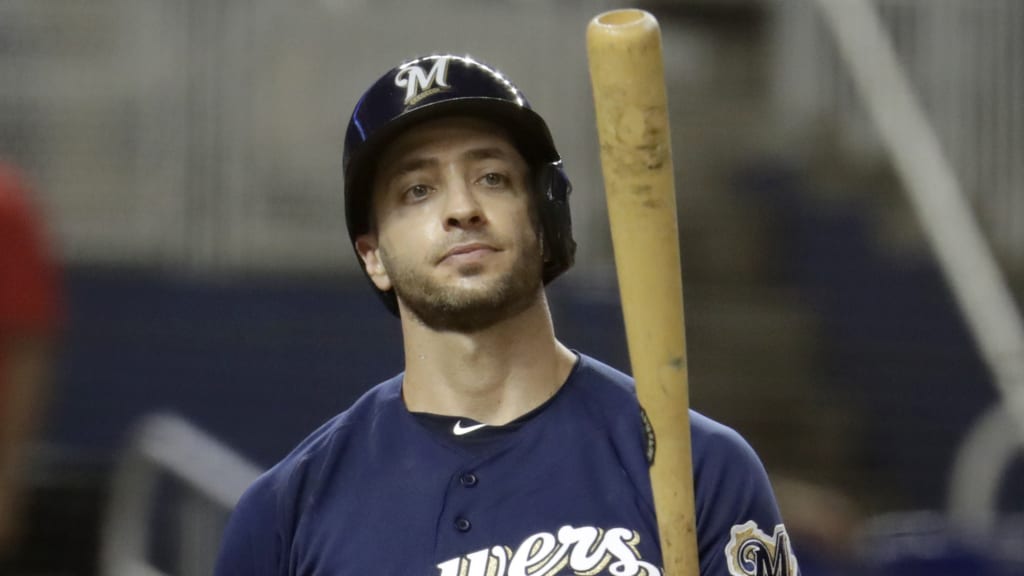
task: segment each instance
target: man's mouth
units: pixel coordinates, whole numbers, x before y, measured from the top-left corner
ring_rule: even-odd
[[[489,244],[478,242],[471,242],[454,245],[445,252],[439,262],[465,262],[474,261],[499,251],[498,249]]]

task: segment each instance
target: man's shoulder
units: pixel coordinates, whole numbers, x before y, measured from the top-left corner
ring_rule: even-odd
[[[333,469],[351,451],[354,438],[358,439],[384,412],[401,404],[401,374],[373,387],[357,400],[350,408],[328,420],[296,446],[290,453],[259,477],[243,494],[235,507],[225,534],[216,574],[232,574],[275,573],[281,558],[287,558],[295,527],[309,509],[316,507],[318,498],[332,487]]]
[[[324,461],[339,457],[345,450],[352,436],[370,425],[382,411],[394,408],[396,402],[401,403],[401,374],[373,386],[347,409],[328,420],[299,443],[291,452],[260,476],[247,492],[246,497],[250,499],[275,493],[279,495],[288,491],[288,487],[300,480],[307,470],[319,470]]]
[[[691,410],[690,414],[691,426],[692,460],[699,517],[704,521],[720,516],[719,521],[724,522],[739,518],[756,519],[758,524],[770,527],[779,522],[778,513],[767,472],[759,456],[746,438],[733,428]]]
[[[294,450],[280,463],[286,465],[290,462],[317,459],[352,432],[373,421],[381,411],[394,407],[396,402],[401,402],[401,375],[397,375],[374,386],[357,399],[349,408],[328,420],[296,446]]]
[[[692,409],[690,410],[691,430],[694,442],[712,445],[747,445],[746,441],[738,431],[727,425]]]
[[[627,374],[589,355],[577,352],[579,359],[576,367],[570,376],[570,380],[586,387],[587,392],[591,394],[607,395],[611,397],[636,396],[635,384],[633,378]]]
[[[695,410],[689,409],[692,449],[695,463],[745,465],[760,466],[760,461],[753,449],[743,436],[734,429]],[[580,361],[577,370],[577,378],[590,396],[599,398],[613,406],[627,406],[632,402],[636,402],[637,393],[634,379],[629,375],[590,356],[580,353]]]
[[[690,416],[691,439],[694,464],[728,463],[761,466],[760,460],[752,447],[744,437],[736,430],[724,424],[691,409]]]

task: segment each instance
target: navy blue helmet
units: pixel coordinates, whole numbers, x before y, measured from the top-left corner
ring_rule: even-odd
[[[407,61],[387,72],[366,91],[356,105],[348,125],[343,156],[346,219],[351,242],[371,229],[371,199],[376,160],[391,141],[408,128],[423,121],[451,115],[483,117],[504,127],[531,168],[544,248],[543,280],[545,285],[573,265],[576,245],[572,235],[568,198],[571,188],[549,130],[543,119],[531,109],[524,95],[498,71],[469,57],[449,55],[433,55]],[[389,310],[398,314],[397,299],[392,291],[379,293]]]

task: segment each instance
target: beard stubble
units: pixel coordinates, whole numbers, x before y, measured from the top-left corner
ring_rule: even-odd
[[[462,333],[478,332],[519,314],[534,304],[541,295],[543,262],[539,239],[534,235],[534,241],[525,243],[519,251],[512,266],[485,286],[469,289],[453,285],[446,285],[405,265],[382,247],[380,256],[398,298],[415,317],[426,326],[436,331],[450,331]],[[483,264],[462,266],[458,272],[461,277],[471,277],[482,273]]]

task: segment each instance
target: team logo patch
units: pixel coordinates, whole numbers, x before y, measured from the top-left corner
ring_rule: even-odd
[[[773,535],[769,536],[759,529],[755,522],[750,521],[740,525],[734,525],[731,529],[731,536],[725,551],[729,573],[734,576],[798,576],[798,568],[785,527],[781,524],[775,526]]]
[[[411,64],[402,68],[396,73],[394,81],[396,86],[406,89],[404,104],[410,106],[431,95],[439,92],[450,87],[447,82],[447,71],[450,57],[442,57],[436,59],[428,72],[418,64]]]

